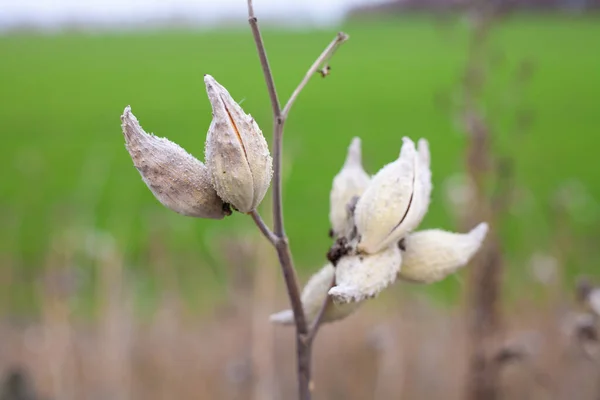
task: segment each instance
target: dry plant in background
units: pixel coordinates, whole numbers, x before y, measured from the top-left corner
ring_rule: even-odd
[[[485,90],[488,80],[488,55],[490,48],[490,34],[499,22],[514,7],[514,2],[504,0],[493,2],[482,0],[472,0],[463,4],[470,24],[468,50],[461,90],[460,111],[462,126],[468,137],[468,145],[465,157],[467,179],[469,187],[468,206],[469,212],[462,216],[462,224],[468,226],[478,219],[485,219],[493,227],[491,235],[475,258],[471,269],[467,305],[467,320],[469,340],[469,371],[466,384],[466,398],[473,400],[492,400],[498,398],[501,368],[506,363],[497,361],[520,359],[521,353],[517,354],[501,345],[503,330],[500,302],[504,264],[500,240],[497,233],[502,220],[508,211],[514,192],[514,160],[510,157],[502,157],[494,146],[494,132],[489,114],[485,112]],[[516,130],[522,130],[529,120],[518,119]],[[522,114],[517,109],[517,118]]]
[[[272,322],[296,325],[298,395],[301,400],[310,399],[313,385],[311,378],[311,363],[313,343],[321,323],[342,319],[349,315],[365,302],[398,280],[426,284],[439,281],[466,264],[479,248],[487,233],[488,225],[482,222],[466,234],[452,233],[436,229],[414,232],[428,210],[432,188],[429,145],[425,139],[419,140],[417,146],[410,138],[403,138],[398,159],[386,165],[371,177],[362,169],[360,139],[354,138],[349,148],[345,164],[333,181],[330,199],[330,219],[333,244],[328,253],[328,263],[311,279],[301,293],[298,284],[283,219],[282,182],[282,149],[284,126],[292,106],[301,92],[315,74],[329,75],[329,62],[337,48],[349,38],[345,33],[339,33],[312,65],[285,105],[281,107],[252,2],[248,0],[249,22],[256,45],[271,103],[274,118],[272,155],[257,122],[241,108],[225,88],[208,74],[204,78],[213,118],[205,142],[205,164],[173,142],[145,133],[128,106],[121,117],[126,146],[142,178],[157,199],[168,208],[183,215],[220,220],[234,211],[249,215],[276,250],[292,308],[271,316]],[[272,214],[273,228],[268,227],[257,210],[272,182],[273,186]]]

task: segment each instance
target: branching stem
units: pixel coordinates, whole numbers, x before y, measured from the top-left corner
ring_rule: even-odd
[[[250,213],[254,221],[264,235],[276,248],[291,305],[294,315],[296,330],[297,356],[297,367],[299,390],[299,399],[307,400],[311,399],[311,366],[312,344],[323,315],[329,303],[327,298],[323,304],[318,316],[309,328],[303,311],[298,283],[289,244],[284,227],[282,199],[282,161],[283,131],[285,122],[292,106],[312,76],[322,68],[328,68],[328,62],[338,48],[349,37],[344,33],[340,32],[315,61],[289,99],[282,110],[279,101],[273,77],[260,31],[253,7],[252,0],[247,0],[248,10],[248,19],[253,35],[270,99],[274,119],[273,142],[274,175],[273,180],[273,230],[269,229],[256,211]]]

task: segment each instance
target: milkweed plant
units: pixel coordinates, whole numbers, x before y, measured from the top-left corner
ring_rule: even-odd
[[[128,105],[121,117],[126,148],[147,187],[164,206],[184,216],[218,220],[235,213],[249,214],[263,234],[277,250],[292,308],[274,314],[269,318],[273,323],[296,326],[299,392],[299,399],[310,399],[312,385],[310,374],[311,345],[320,324],[343,319],[353,313],[363,304],[399,280],[413,283],[430,284],[441,280],[467,264],[480,247],[489,228],[484,221],[467,233],[453,233],[438,229],[416,230],[427,212],[432,191],[429,144],[426,139],[419,139],[416,145],[409,137],[402,138],[398,157],[371,176],[363,169],[361,157],[361,142],[359,138],[352,138],[343,167],[333,179],[330,195],[329,219],[333,243],[327,255],[327,263],[299,290],[283,222],[281,187],[282,143],[283,127],[291,106],[314,74],[328,75],[331,56],[349,36],[341,32],[317,59],[283,108],[280,105],[252,4],[248,0],[249,18],[271,101],[274,120],[272,154],[257,121],[244,111],[225,88],[210,75],[203,76],[212,111],[212,121],[208,129],[204,151],[204,163],[173,142],[145,132]],[[273,182],[273,230],[265,224],[257,210]]]

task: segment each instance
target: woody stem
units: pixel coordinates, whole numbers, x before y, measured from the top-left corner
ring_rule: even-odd
[[[281,108],[257,19],[254,13],[252,0],[247,0],[248,10],[248,19],[254,39],[268,91],[272,109],[274,122],[273,143],[273,162],[274,166],[273,189],[273,231],[269,230],[260,217],[255,211],[251,214],[255,222],[265,237],[269,239],[276,249],[294,316],[296,331],[298,392],[300,400],[310,400],[311,396],[310,384],[311,380],[311,367],[312,345],[322,315],[327,305],[327,300],[323,305],[320,315],[309,329],[303,309],[291,252],[284,227],[282,197],[282,164],[283,132],[286,119],[293,104],[312,76],[318,71],[319,67],[328,61],[340,44],[348,38],[347,34],[339,33],[331,44],[326,48],[309,69],[305,76],[293,93],[283,109]]]

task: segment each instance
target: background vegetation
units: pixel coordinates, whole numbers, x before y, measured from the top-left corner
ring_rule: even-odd
[[[5,316],[16,318],[39,316],[61,321],[74,313],[80,317],[111,315],[113,294],[126,287],[133,309],[153,318],[165,303],[165,293],[175,293],[190,314],[213,309],[216,303],[240,304],[246,286],[261,287],[261,269],[270,271],[268,281],[282,288],[270,249],[257,249],[261,239],[249,219],[237,214],[223,221],[186,219],[163,208],[145,187],[124,148],[118,116],[129,103],[146,130],[173,140],[201,159],[203,142],[211,117],[202,78],[208,72],[225,85],[258,122],[269,139],[271,124],[267,94],[250,32],[246,26],[203,32],[181,30],[91,34],[74,31],[48,36],[19,31],[0,38],[0,168],[3,172],[0,182],[0,305]],[[285,131],[286,175],[284,198],[286,223],[296,263],[304,278],[323,264],[328,245],[328,202],[331,180],[340,167],[352,136],[362,137],[365,166],[372,173],[397,155],[402,136],[427,137],[432,147],[434,188],[432,205],[423,226],[458,229],[453,199],[465,195],[459,179],[464,169],[465,136],[457,119],[457,99],[467,53],[467,19],[414,16],[399,18],[351,20],[341,27],[352,38],[333,59],[331,77],[315,77],[295,106]],[[505,291],[517,304],[556,292],[534,282],[539,260],[557,263],[558,285],[569,291],[575,275],[598,274],[600,225],[600,170],[597,165],[600,82],[600,25],[597,18],[559,15],[521,15],[505,21],[492,33],[488,57],[492,73],[485,91],[496,152],[515,160],[515,191],[501,233],[507,270]],[[335,30],[283,31],[267,28],[263,33],[280,93],[290,93],[315,57],[334,35]],[[399,292],[426,294],[445,303],[458,297],[463,280],[460,276],[426,288],[400,284],[381,304],[397,304]],[[260,301],[260,323],[286,303],[275,293]],[[372,323],[367,319],[348,326]],[[117,275],[105,276],[107,267]]]
[[[40,268],[51,246],[51,237],[70,227],[97,229],[112,235],[134,270],[145,277],[150,239],[157,234],[182,278],[197,277],[192,283],[223,284],[225,279],[214,254],[207,249],[208,241],[242,229],[253,230],[248,218],[237,215],[222,222],[182,218],[161,208],[140,180],[123,147],[118,118],[125,105],[130,104],[146,130],[171,138],[196,156],[203,157],[203,139],[211,118],[202,80],[203,73],[212,73],[241,101],[269,137],[271,126],[267,96],[249,31],[245,28],[204,32],[183,31],[100,34],[67,33],[50,36],[18,33],[0,37],[0,117],[3,142],[0,155],[4,176],[0,187],[2,208],[1,247],[14,262],[16,283],[26,285]],[[299,269],[308,273],[319,266],[328,247],[328,195],[332,178],[341,166],[346,146],[354,135],[363,138],[365,164],[372,173],[397,154],[401,136],[428,137],[432,148],[435,191],[432,208],[423,225],[453,228],[453,220],[444,195],[446,178],[462,172],[464,139],[452,108],[465,57],[466,37],[465,20],[444,21],[428,17],[411,18],[351,22],[342,28],[353,38],[335,57],[331,76],[321,80],[316,77],[294,110],[285,136],[288,159],[285,203],[289,234]],[[526,17],[513,18],[494,33],[490,60],[493,70],[489,87],[490,109],[499,151],[515,158],[521,195],[516,201],[504,237],[509,256],[523,262],[535,251],[548,251],[556,228],[552,198],[567,182],[577,205],[575,232],[597,238],[600,190],[600,168],[593,168],[597,144],[598,109],[597,98],[600,93],[600,27],[594,18]],[[267,30],[265,34],[278,85],[282,93],[290,93],[310,62],[332,36],[334,31],[286,32]],[[569,262],[568,274],[592,271],[600,260],[598,249],[593,242],[582,262]],[[29,304],[19,288],[11,294],[12,305]],[[519,116],[531,120],[527,128],[513,136]],[[514,78],[520,74],[532,74],[526,84]],[[453,279],[438,286],[448,289],[457,284]],[[518,265],[517,277],[522,275],[524,265]],[[77,265],[86,274],[86,265]]]

